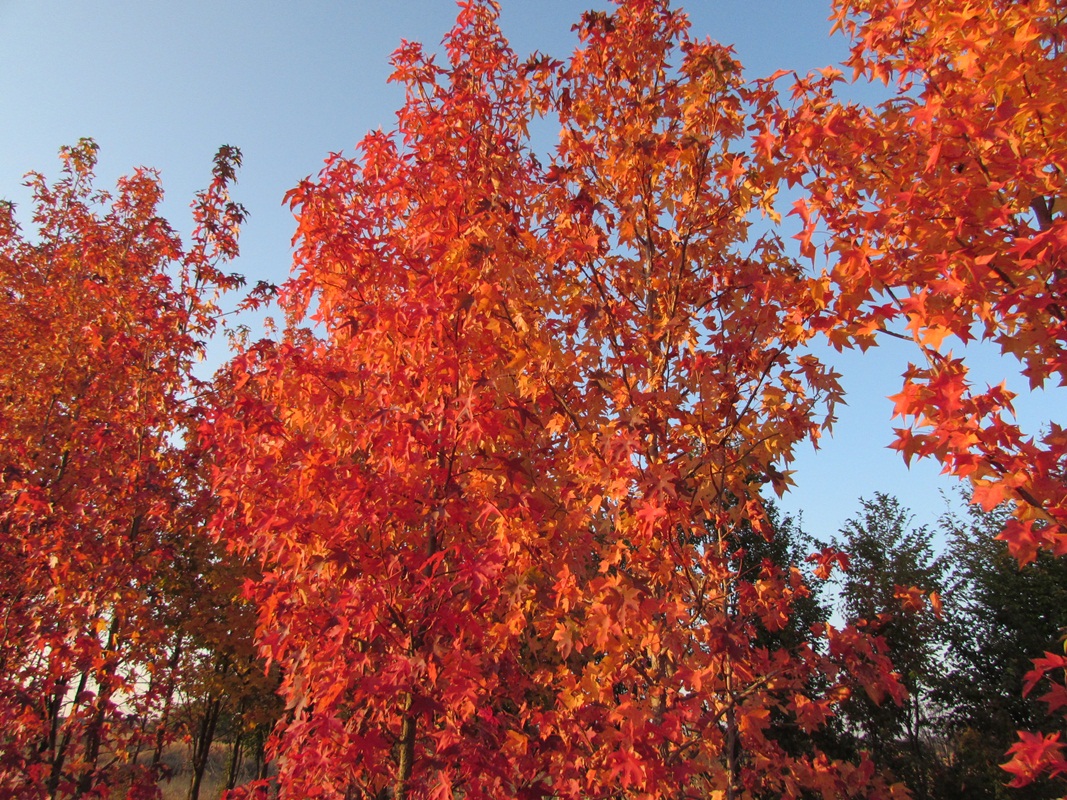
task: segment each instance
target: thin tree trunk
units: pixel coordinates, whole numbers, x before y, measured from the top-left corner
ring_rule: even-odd
[[[222,704],[222,697],[213,697],[208,703],[200,722],[198,734],[194,741],[194,747],[192,757],[193,770],[187,800],[199,800],[199,794],[209,757],[217,722],[220,715]]]
[[[243,734],[238,730],[234,735],[232,744],[227,772],[227,777],[225,787],[228,790],[235,788],[242,759],[242,746]]]
[[[176,682],[176,674],[183,648],[184,632],[179,632],[174,648],[168,661],[168,681],[164,696],[164,706],[155,734],[155,748],[151,764],[154,771],[158,769],[162,759],[163,750],[166,743],[166,736],[173,704],[173,698]]]
[[[416,719],[410,710],[412,705],[413,695],[407,692],[404,703],[404,713],[400,736],[396,778],[394,785],[394,800],[407,800],[407,785],[413,769],[416,729]]]
[[[69,685],[69,680],[64,680],[57,686],[49,708],[50,722],[50,728],[47,746],[52,751],[52,767],[47,786],[48,793],[50,798],[56,798],[71,737],[71,729],[67,729],[60,739],[59,730],[59,721],[63,706],[63,699],[67,692]],[[75,692],[71,715],[86,687],[88,680],[88,671],[83,671],[80,676],[77,691]]]
[[[726,794],[726,800],[735,800],[736,796],[737,778],[739,770],[737,749],[738,749],[736,715],[733,697],[729,700],[731,704],[726,713],[727,735],[726,739],[728,784]]]
[[[911,705],[908,715],[909,736],[918,784],[913,788],[919,800],[925,800],[929,797],[928,774],[926,759],[923,750],[920,733],[921,726],[920,690],[917,686],[910,701]]]
[[[119,615],[114,612],[105,648],[104,666],[97,680],[98,686],[95,711],[92,722],[86,735],[85,758],[84,770],[78,782],[78,794],[83,795],[88,793],[92,788],[98,765],[108,707],[115,690],[115,674],[117,670],[118,654],[113,652],[119,628]]]
[[[411,711],[414,699],[414,692],[407,692],[404,698],[400,736],[398,744],[397,769],[394,784],[394,793],[393,800],[407,800],[407,789],[413,771],[417,722],[415,714]],[[436,519],[431,521],[426,542],[426,557],[428,561],[439,551],[439,540]],[[424,629],[420,626],[412,635],[409,650],[412,655],[418,653],[424,645]],[[448,474],[443,482],[446,488],[450,486],[453,463],[450,459]],[[432,570],[428,565],[422,572],[428,578],[432,578]]]

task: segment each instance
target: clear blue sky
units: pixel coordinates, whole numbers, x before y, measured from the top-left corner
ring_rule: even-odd
[[[30,169],[56,176],[58,148],[89,135],[101,146],[98,187],[109,188],[119,176],[142,164],[160,169],[167,193],[166,216],[183,230],[188,230],[188,202],[206,183],[213,153],[223,143],[241,147],[245,160],[235,195],[251,212],[242,236],[242,257],[235,268],[250,279],[280,282],[287,276],[292,217],[280,204],[285,191],[318,169],[330,151],[348,151],[370,128],[391,128],[402,97],[400,88],[387,84],[390,54],[402,38],[437,45],[456,17],[451,0],[141,0],[0,0],[0,196],[28,207],[21,177]],[[933,522],[944,509],[938,492],[956,486],[931,462],[905,468],[898,454],[885,449],[892,437],[890,394],[899,390],[900,374],[914,354],[905,343],[890,341],[877,352],[838,358],[850,398],[833,435],[816,455],[805,447],[795,465],[798,486],[783,502],[787,510],[803,509],[806,528],[816,536],[829,536],[858,509],[858,498],[881,490],[896,494],[924,521]],[[828,36],[828,0],[705,0],[686,4],[695,34],[733,45],[750,78],[785,68],[804,72],[843,60],[848,43]],[[535,50],[565,58],[576,42],[571,28],[585,8],[608,6],[592,0],[501,0],[503,30],[520,56]],[[1051,398],[1019,402],[1033,429],[1052,414]],[[987,379],[997,383],[1006,374],[992,359]]]

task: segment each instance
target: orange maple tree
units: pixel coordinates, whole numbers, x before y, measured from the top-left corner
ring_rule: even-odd
[[[787,486],[785,467],[797,442],[817,439],[840,393],[833,373],[803,349],[824,309],[776,238],[751,236],[752,219],[772,210],[778,175],[748,146],[747,113],[773,111],[771,90],[746,85],[729,49],[689,38],[684,16],[658,0],[629,0],[612,13],[588,13],[578,28],[582,45],[566,64],[539,55],[521,63],[501,38],[492,2],[464,2],[440,63],[413,43],[396,52],[394,78],[407,88],[397,130],[364,137],[355,159],[332,155],[317,179],[303,182],[287,196],[298,217],[295,273],[280,295],[288,322],[282,341],[257,343],[233,361],[230,374],[239,395],[204,432],[216,453],[221,535],[265,566],[249,591],[259,606],[261,647],[283,670],[289,713],[274,742],[283,793],[296,797],[735,797],[814,790],[833,797],[890,794],[868,761],[841,763],[812,747],[790,752],[768,732],[773,718],[809,732],[824,726],[851,690],[899,698],[901,689],[876,644],[850,629],[819,628],[820,646],[757,647],[758,631],[779,630],[806,588],[798,570],[745,559],[741,530],[770,534],[760,490]],[[560,141],[543,166],[529,140],[531,121],[552,115],[560,121]],[[824,573],[839,556],[822,554]]]
[[[180,442],[199,418],[192,367],[217,319],[212,296],[239,281],[219,271],[219,264],[236,254],[236,230],[244,212],[226,196],[240,154],[230,147],[219,150],[211,185],[193,204],[197,227],[187,251],[157,210],[162,191],[157,175],[144,169],[120,180],[114,195],[92,189],[97,145],[87,139],[62,151],[63,177],[53,184],[32,173],[34,236],[21,234],[10,203],[0,209],[0,498],[0,795],[19,798],[104,796],[110,791],[155,797],[156,772],[136,765],[136,754],[162,740],[149,724],[171,699],[165,667],[171,632],[161,621],[174,599],[166,593],[174,552],[203,534],[207,494],[193,453]]]
[[[918,357],[895,400],[895,414],[904,420],[895,444],[906,458],[931,456],[973,485],[973,500],[989,510],[1005,500],[1015,503],[1016,513],[1000,536],[1023,565],[1042,549],[1067,556],[1067,432],[1054,420],[1042,431],[1026,431],[1014,418],[1011,393],[1003,384],[982,389],[971,380],[964,344],[976,339],[993,343],[1033,389],[1067,383],[1067,260],[1067,225],[1063,217],[1067,160],[1067,24],[1062,3],[1048,1],[967,3],[933,0],[887,3],[876,0],[840,0],[834,3],[834,23],[853,39],[849,67],[856,80],[884,81],[892,96],[876,108],[845,102],[837,96],[845,77],[833,69],[796,81],[793,105],[764,129],[767,156],[806,191],[794,208],[804,223],[800,241],[805,254],[814,257],[817,237],[826,235],[829,269],[812,283],[827,310],[819,324],[836,347],[869,347],[887,333],[914,341]],[[1052,773],[1067,771],[1060,743],[1035,737],[1021,739],[1010,767],[1021,781],[1036,774],[1035,759]]]

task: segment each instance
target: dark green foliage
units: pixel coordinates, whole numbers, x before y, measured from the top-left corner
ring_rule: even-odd
[[[1067,560],[1043,553],[1022,569],[1009,553],[1006,544],[996,538],[1009,514],[1004,509],[987,513],[972,505],[965,516],[947,515],[941,522],[949,538],[947,556],[952,569],[945,601],[945,636],[948,662],[933,694],[945,710],[945,727],[950,735],[953,754],[945,785],[946,796],[974,798],[1050,798],[1064,795],[1064,783],[1040,782],[1018,790],[1004,787],[1009,776],[998,766],[1006,760],[1005,751],[1015,740],[1017,730],[1052,732],[1057,727],[1035,692],[1029,697],[1023,697],[1024,676],[1032,667],[1031,660],[1047,651],[1062,652],[1061,638],[1067,623]]]
[[[933,553],[933,533],[925,526],[915,526],[911,513],[895,498],[878,492],[872,500],[861,499],[861,513],[847,521],[834,545],[849,554],[850,566],[841,583],[840,608],[845,620],[879,636],[909,695],[901,706],[888,701],[879,703],[857,692],[846,705],[847,723],[856,738],[855,745],[871,752],[876,762],[903,778],[917,798],[929,797],[935,769],[931,752],[935,730],[932,724],[931,690],[937,682],[942,659],[940,648],[940,622],[928,607],[915,606],[914,599],[944,589],[945,563]],[[914,586],[921,594],[908,591]]]
[[[815,631],[829,620],[831,609],[826,596],[826,583],[812,575],[807,558],[814,548],[814,540],[802,530],[800,521],[788,515],[784,516],[772,503],[767,508],[771,536],[765,536],[746,526],[734,534],[733,541],[735,563],[740,581],[756,581],[768,569],[788,574],[795,571],[801,578],[804,588],[793,596],[791,613],[783,626],[772,630],[756,620],[757,633],[752,645],[772,651],[781,650],[795,654],[803,649],[820,650],[825,642]],[[815,747],[834,757],[852,753],[850,749],[841,745],[842,727],[834,719],[814,733],[806,733],[798,729],[794,721],[775,710],[772,715],[772,723],[766,734],[793,757],[808,753]],[[825,684],[825,676],[815,675],[812,684]],[[825,686],[811,685],[813,695],[819,695]]]
[[[824,590],[822,583],[814,578],[807,569],[807,557],[813,548],[813,541],[801,528],[799,522],[790,516],[783,516],[773,504],[768,506],[768,518],[773,535],[768,538],[746,527],[734,538],[741,579],[754,579],[766,563],[785,572],[795,569],[802,572],[807,592],[795,597],[792,606],[792,614],[783,628],[771,631],[762,626],[758,644],[772,650],[778,648],[793,649],[805,643],[815,646],[816,639],[811,630],[812,626],[827,621],[830,611],[823,598]]]
[[[903,780],[915,798],[1010,800],[1047,800],[1064,795],[1064,783],[1039,782],[1018,790],[1006,787],[1010,776],[1000,767],[1019,730],[1053,732],[1057,726],[1037,696],[1023,697],[1024,676],[1045,651],[1060,652],[1067,619],[1067,560],[1043,554],[1022,569],[997,537],[1009,515],[1004,509],[988,512],[970,505],[962,515],[950,513],[941,518],[938,532],[915,524],[909,511],[897,499],[878,493],[873,500],[861,500],[861,512],[846,523],[834,545],[850,555],[850,568],[840,583],[839,610],[846,621],[878,634],[910,695],[901,706],[855,694],[846,706],[845,729],[839,743],[846,749],[868,749],[878,764]],[[917,607],[915,601],[935,591],[944,594],[941,617],[930,608]],[[935,553],[935,538],[946,542],[943,554]]]

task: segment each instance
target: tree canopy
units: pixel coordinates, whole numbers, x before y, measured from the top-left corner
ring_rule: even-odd
[[[934,458],[969,484],[977,507],[1013,506],[997,536],[1015,559],[1057,570],[1067,552],[1064,431],[1022,431],[1004,386],[977,389],[952,342],[990,340],[1035,387],[1065,379],[1063,311],[1064,17],[1054,2],[836,1],[835,26],[852,40],[852,80],[881,79],[892,97],[876,108],[841,100],[842,72],[747,79],[730,48],[691,37],[684,14],[665,0],[619,0],[612,11],[582,15],[577,49],[566,61],[538,54],[521,61],[502,35],[492,0],[467,0],[437,59],[412,42],[396,50],[394,78],[406,91],[394,131],[368,133],[351,157],[337,154],[285,196],[297,219],[293,275],[277,292],[285,323],[279,337],[243,344],[212,381],[196,380],[190,366],[219,320],[214,293],[240,285],[219,266],[234,255],[243,211],[227,194],[241,156],[223,147],[209,187],[194,201],[195,233],[187,249],[156,212],[160,183],[143,169],[120,183],[116,197],[92,193],[93,144],[64,150],[64,178],[52,185],[35,175],[37,241],[22,237],[9,213],[0,220],[0,302],[9,325],[0,337],[0,452],[3,456],[0,699],[0,786],[21,797],[155,796],[178,681],[198,694],[186,734],[201,772],[228,692],[239,716],[278,679],[284,702],[270,744],[282,796],[335,798],[904,797],[893,762],[905,737],[917,753],[937,680],[932,670],[946,569],[892,498],[869,501],[838,542],[801,554],[798,529],[775,514],[768,498],[788,490],[795,448],[822,441],[844,392],[816,346],[872,349],[887,335],[912,341],[917,355],[895,400],[903,458]],[[1065,774],[1060,718],[1019,734],[1004,775],[1018,785]],[[1039,652],[1021,687],[1062,716],[1065,657]],[[954,551],[977,599],[994,545],[965,548]],[[842,582],[846,621],[836,625],[818,602],[820,581],[849,568]],[[531,123],[558,120],[559,142],[547,157],[531,146]],[[798,248],[787,241],[778,196],[797,194]],[[916,793],[932,791],[925,775],[898,769]],[[825,230],[825,270],[815,266],[815,230]],[[968,640],[957,630],[958,668],[966,672]],[[259,663],[246,642],[252,612]]]

